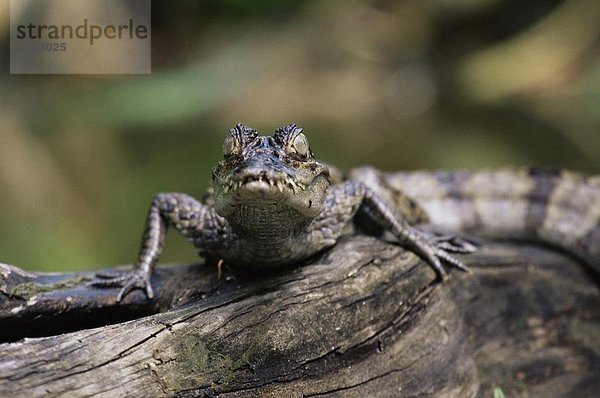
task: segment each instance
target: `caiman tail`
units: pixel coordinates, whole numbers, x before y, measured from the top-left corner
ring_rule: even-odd
[[[432,223],[448,229],[493,237],[541,241],[575,254],[596,272],[600,274],[600,176],[586,176],[569,171],[547,172],[534,169],[506,169],[472,172],[462,171],[405,172],[385,174],[381,176],[389,186],[396,190],[400,190],[412,198],[426,210]]]

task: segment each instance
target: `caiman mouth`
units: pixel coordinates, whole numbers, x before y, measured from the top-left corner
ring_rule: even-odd
[[[285,189],[291,190],[294,194],[306,190],[307,185],[303,183],[297,182],[290,178],[284,175],[276,176],[269,176],[267,172],[262,172],[258,175],[252,174],[229,178],[222,182],[222,186],[224,193],[228,193],[230,191],[235,192],[242,188],[250,190],[269,190],[271,188],[282,193]]]
[[[308,183],[297,181],[280,172],[265,171],[255,174],[244,171],[237,175],[222,179],[215,186],[215,193],[217,213],[225,217],[236,212],[241,206],[261,202],[270,202],[288,206],[306,217],[314,217],[320,213],[329,182],[326,171],[319,173]]]

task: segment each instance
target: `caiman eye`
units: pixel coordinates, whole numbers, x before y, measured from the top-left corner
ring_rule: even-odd
[[[223,153],[225,157],[238,154],[240,149],[240,146],[236,138],[231,135],[230,135],[224,140],[223,147]]]
[[[296,153],[302,157],[307,157],[309,153],[309,145],[306,137],[303,133],[299,133],[299,134],[295,136],[289,144],[289,148],[291,149],[291,152]]]

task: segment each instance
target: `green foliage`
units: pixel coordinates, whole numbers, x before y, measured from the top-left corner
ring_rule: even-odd
[[[292,121],[302,126],[319,158],[346,168],[366,164],[389,170],[428,168],[483,168],[512,164],[574,169],[597,173],[600,169],[600,57],[593,47],[600,38],[600,10],[595,0],[540,1],[515,7],[509,2],[485,0],[417,2],[261,0],[199,2],[189,1],[153,3],[153,74],[145,76],[23,76],[0,73],[0,260],[29,269],[62,270],[98,267],[135,260],[147,208],[154,194],[160,191],[184,191],[199,197],[210,182],[210,168],[219,160],[221,141],[230,127],[241,121],[266,133]],[[162,261],[191,261],[197,258],[193,247],[170,234]],[[8,15],[0,11],[0,33],[7,48]]]

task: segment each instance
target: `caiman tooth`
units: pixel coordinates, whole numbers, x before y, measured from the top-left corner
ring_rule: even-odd
[[[269,179],[268,178],[268,183],[272,186],[270,187],[274,187],[275,183],[273,180]]]
[[[227,193],[229,191],[230,187],[229,185],[224,185],[223,188],[224,193]]]
[[[282,191],[283,193],[283,183],[280,181],[278,181],[277,183],[277,187],[281,193]]]
[[[294,193],[295,194],[296,194],[298,187],[294,181],[290,179],[289,184]]]

